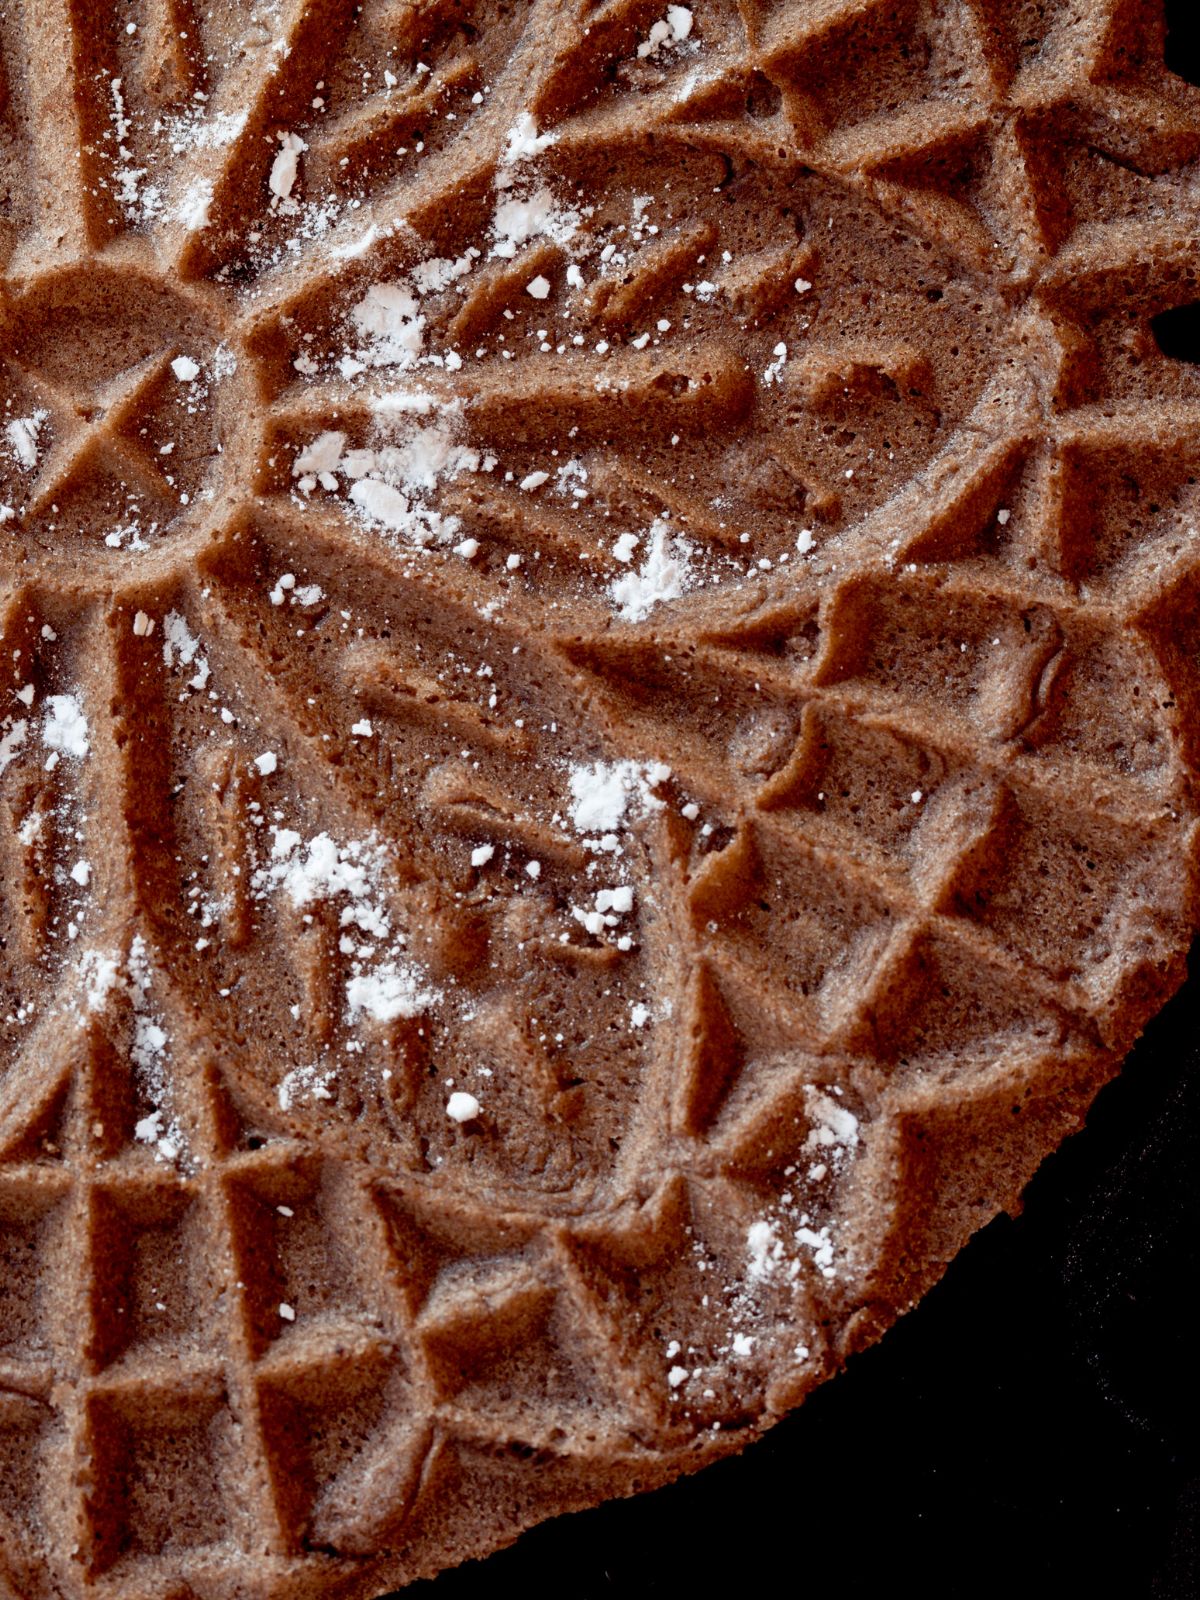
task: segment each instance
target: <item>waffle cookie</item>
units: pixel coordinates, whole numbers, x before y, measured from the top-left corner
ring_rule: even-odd
[[[1200,368],[1166,354],[1171,315],[1196,299],[1198,94],[1164,68],[1162,9],[1151,0],[525,0],[9,1],[0,10],[0,1588],[28,1600],[367,1597],[501,1545],[541,1517],[656,1485],[743,1447],[903,1313],[1068,1132],[1181,975],[1196,917]]]

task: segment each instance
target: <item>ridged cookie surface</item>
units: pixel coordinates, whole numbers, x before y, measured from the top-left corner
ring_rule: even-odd
[[[0,1586],[27,1600],[222,1600],[371,1595],[504,1543],[538,1518],[662,1482],[742,1447],[908,1308],[1069,1131],[1181,974],[1196,919],[1200,367],[1172,358],[1171,312],[1196,300],[1200,95],[1164,69],[1162,8],[1148,0],[276,0],[6,0],[0,20]]]

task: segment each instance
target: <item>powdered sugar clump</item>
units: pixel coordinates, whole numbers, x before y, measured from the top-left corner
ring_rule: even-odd
[[[331,1100],[333,1096],[329,1086],[336,1076],[332,1068],[323,1072],[315,1066],[293,1068],[285,1075],[278,1086],[277,1095],[280,1108],[286,1112],[291,1110],[297,1099],[302,1097],[318,1100]]]
[[[190,150],[204,150],[224,148],[233,143],[245,128],[248,111],[207,113],[198,105],[166,121],[165,130],[172,153],[178,155]]]
[[[757,1284],[776,1277],[784,1283],[796,1280],[806,1261],[828,1280],[837,1276],[838,1267],[834,1223],[819,1223],[813,1202],[789,1191],[781,1195],[777,1207],[751,1224],[747,1233],[747,1280]],[[810,1126],[802,1149],[816,1160],[804,1170],[788,1166],[787,1173],[798,1185],[817,1185],[843,1171],[861,1144],[859,1119],[841,1101],[841,1090],[807,1083],[803,1092]]]
[[[49,414],[45,409],[38,409],[28,416],[9,420],[5,426],[5,436],[14,460],[23,471],[30,471],[37,466],[39,456],[38,435]]]
[[[270,192],[276,201],[289,199],[298,174],[299,156],[309,148],[307,144],[299,135],[292,132],[283,132],[278,135],[281,147],[274,159],[268,178]]]
[[[375,1021],[387,1022],[402,1018],[411,1018],[427,1010],[441,998],[439,991],[421,986],[421,975],[414,965],[389,962],[368,973],[357,975],[347,982],[346,990],[350,1021],[355,1021],[364,1013]]]
[[[201,651],[199,641],[191,632],[186,619],[179,613],[171,610],[163,620],[163,662],[168,669],[183,669],[194,666],[194,672],[188,681],[190,689],[203,690],[209,681],[210,669],[206,656]]]
[[[507,134],[505,149],[501,159],[504,166],[510,166],[539,155],[556,141],[557,135],[553,133],[539,135],[534,118],[530,112],[522,111]]]
[[[622,620],[633,622],[643,620],[656,605],[679,598],[693,583],[690,546],[679,536],[669,540],[669,526],[665,520],[657,519],[649,531],[649,545],[641,568],[622,574],[610,584],[609,592]]]
[[[174,213],[175,219],[190,231],[198,231],[208,226],[214,191],[212,180],[205,178],[196,178],[186,189]]]
[[[306,845],[295,830],[275,827],[273,831],[272,859],[268,865],[255,874],[253,884],[256,890],[284,889],[295,908],[302,908],[317,899],[345,894],[352,900],[365,900],[377,886],[383,858],[383,848],[373,839],[339,845],[325,832],[317,834]],[[386,927],[386,919],[380,911],[376,920]]]
[[[630,805],[636,805],[641,812],[661,807],[663,803],[651,791],[670,777],[670,768],[661,763],[646,765],[624,760],[613,763],[599,762],[574,766],[569,773],[569,785],[573,803],[570,812],[571,823],[580,834],[594,836],[585,838],[584,843],[588,849],[617,853],[621,849],[617,832],[624,824]]]
[[[681,44],[691,37],[695,18],[690,8],[677,4],[671,4],[666,9],[665,16],[653,24],[646,38],[637,46],[637,57],[643,59],[654,55],[664,46],[669,47]]]
[[[42,727],[43,742],[51,751],[77,758],[87,757],[90,749],[88,723],[78,696],[70,693],[48,696],[46,713]]]
[[[788,356],[788,348],[785,342],[779,341],[773,348],[773,359],[764,370],[762,376],[764,385],[769,386],[781,383]]]
[[[0,776],[18,755],[25,743],[28,732],[28,719],[18,719],[8,723],[0,737]]]
[[[123,983],[120,956],[114,952],[106,953],[93,949],[83,950],[79,963],[79,969],[83,985],[86,1007],[89,1012],[102,1011],[111,992]]]
[[[347,438],[344,432],[328,429],[319,434],[313,442],[298,453],[293,465],[293,475],[303,478],[313,477],[329,490],[334,490],[338,487],[335,474],[341,467],[341,460]]]
[[[297,455],[292,467],[302,493],[311,494],[318,485],[330,492],[340,491],[342,478],[350,480],[349,500],[365,520],[420,547],[449,543],[461,528],[459,518],[439,512],[428,500],[440,483],[480,468],[480,453],[458,441],[461,401],[438,402],[424,392],[397,391],[377,397],[372,406],[379,422],[375,446],[346,451],[346,435],[337,431],[325,431]],[[431,422],[415,420],[435,413]]]
[[[819,1183],[832,1173],[840,1172],[859,1145],[859,1123],[857,1117],[836,1098],[841,1092],[835,1088],[827,1092],[815,1085],[805,1085],[806,1107],[811,1124],[803,1149],[814,1158],[806,1173],[809,1182]]]
[[[455,1091],[449,1096],[446,1106],[446,1114],[452,1121],[462,1124],[479,1116],[481,1109],[480,1103],[475,1096],[465,1091]]]
[[[555,143],[557,135],[551,133],[539,135],[532,115],[526,110],[519,114],[507,135],[505,149],[495,176],[495,186],[499,193],[491,227],[494,241],[491,255],[502,258],[512,258],[521,246],[535,238],[544,237],[564,246],[573,238],[587,212],[559,202],[547,184],[532,184],[522,170]]]
[[[782,1197],[780,1215],[763,1217],[751,1224],[747,1233],[748,1279],[753,1282],[763,1282],[778,1275],[783,1282],[792,1282],[798,1278],[804,1265],[803,1252],[807,1252],[811,1265],[827,1280],[837,1276],[835,1243],[832,1223],[817,1225],[809,1212],[798,1207],[789,1195]]]
[[[748,1274],[751,1279],[764,1280],[770,1277],[783,1259],[783,1245],[774,1222],[764,1218],[752,1223],[747,1232]]]
[[[117,163],[115,167],[116,199],[129,222],[145,224],[152,221],[162,212],[162,191],[157,184],[145,183],[149,169],[135,166],[127,141],[132,130],[124,99],[122,78],[114,77],[109,86],[113,104],[112,119],[117,145]]]
[[[474,261],[480,254],[478,249],[470,246],[463,255],[455,259],[443,258],[430,258],[418,264],[412,269],[411,277],[416,290],[423,295],[441,292],[470,271]]]
[[[580,210],[559,204],[549,187],[542,185],[526,194],[510,193],[498,202],[492,221],[492,231],[495,242],[491,252],[494,257],[509,258],[515,256],[519,247],[535,238],[546,237],[563,247],[573,238],[581,223],[583,214]]]
[[[808,1150],[838,1148],[851,1151],[857,1146],[859,1138],[858,1118],[830,1094],[813,1085],[806,1085],[805,1090],[806,1105],[813,1124],[807,1137],[805,1146]]]
[[[368,343],[362,355],[369,365],[411,367],[422,352],[425,322],[418,300],[409,286],[402,282],[373,284],[364,298],[351,312],[350,320],[355,329]]]

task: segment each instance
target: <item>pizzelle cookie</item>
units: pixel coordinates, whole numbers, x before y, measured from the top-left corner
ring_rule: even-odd
[[[1,13],[0,439],[0,1587],[35,1597],[368,1596],[504,1543],[540,1517],[655,1485],[744,1446],[911,1305],[1069,1131],[1181,974],[1195,919],[1200,370],[1162,354],[1154,318],[1195,298],[1197,94],[1164,70],[1162,11],[1148,0],[1026,6],[1011,0],[364,0],[280,0],[274,5],[10,0]]]

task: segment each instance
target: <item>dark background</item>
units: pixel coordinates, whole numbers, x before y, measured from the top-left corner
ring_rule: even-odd
[[[403,1600],[479,1600],[516,1587],[569,1600],[728,1595],[772,1593],[893,1593],[910,1586],[927,1600],[986,1595],[1122,1596],[1130,1600],[1196,1600],[1200,1591],[1200,1335],[1200,946],[1188,985],[1148,1030],[1121,1075],[1100,1097],[1085,1129],[1034,1178],[1020,1219],[999,1218],[979,1234],[920,1307],[748,1453],[654,1494],[544,1524],[512,1548],[408,1589]],[[1200,0],[1168,3],[1168,67],[1200,84]],[[1163,331],[1180,359],[1200,361],[1199,315]]]

